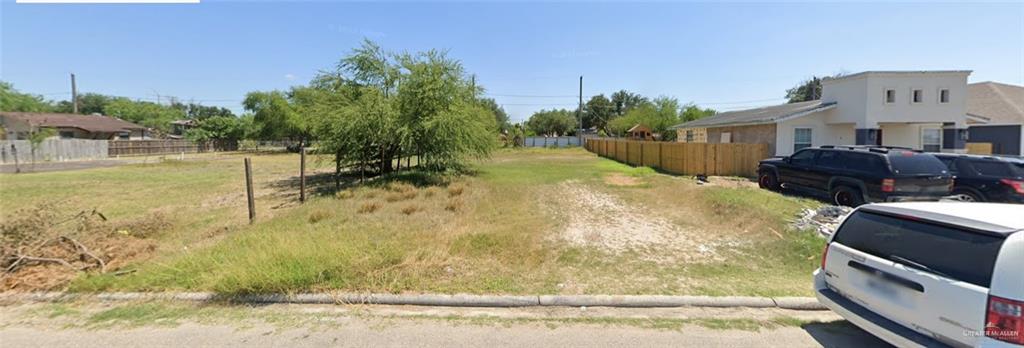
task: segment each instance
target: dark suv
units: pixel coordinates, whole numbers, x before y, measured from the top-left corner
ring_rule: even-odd
[[[830,200],[839,205],[857,206],[867,202],[920,201],[935,201],[949,194],[953,183],[952,177],[945,165],[933,155],[905,148],[864,146],[823,146],[803,149],[787,157],[762,160],[758,166],[759,186],[766,189],[777,190],[783,187],[819,194],[828,194]]]
[[[1024,160],[989,156],[962,155],[952,154],[936,154],[935,156],[944,163],[955,178],[952,194],[965,201],[992,202],[1024,203]]]

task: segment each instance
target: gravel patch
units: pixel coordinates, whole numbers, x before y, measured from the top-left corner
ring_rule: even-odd
[[[638,250],[645,259],[661,262],[721,260],[721,251],[739,246],[739,242],[718,238],[702,231],[683,229],[662,217],[648,213],[644,207],[630,204],[613,195],[595,190],[577,181],[566,181],[558,185],[557,196],[569,198],[560,202],[559,206],[549,206],[549,209],[566,223],[558,237],[574,246],[593,247],[615,254]]]
[[[842,206],[834,206],[830,205],[821,207],[817,209],[804,209],[798,217],[792,224],[793,228],[801,231],[806,230],[814,230],[821,236],[826,238],[835,232],[845,217],[852,212],[853,208]]]

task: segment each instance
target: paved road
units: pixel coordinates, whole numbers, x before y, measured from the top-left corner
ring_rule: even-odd
[[[102,313],[104,309],[62,309],[59,315],[48,314],[48,306],[0,306],[0,344],[11,347],[244,347],[316,346],[345,347],[657,347],[867,347],[886,346],[882,342],[836,317],[830,312],[804,312],[777,310],[684,308],[680,309],[631,310],[566,308],[560,309],[510,309],[428,308],[383,306],[270,306],[246,309],[240,317],[236,307],[224,310],[229,321],[211,320],[209,313],[203,314],[204,320],[192,320],[181,323],[169,323],[166,319],[140,325],[89,326],[96,322],[86,318],[91,314],[79,314],[79,320],[69,313]],[[573,323],[566,318],[677,318],[734,320],[738,318],[766,319],[781,316],[824,321],[820,323],[759,329],[755,331],[735,329],[716,329],[688,324],[677,327],[663,327],[627,324],[623,321]],[[539,322],[530,318],[559,318],[555,321]],[[83,321],[86,325],[76,325],[75,320]],[[251,318],[268,319],[255,322]]]

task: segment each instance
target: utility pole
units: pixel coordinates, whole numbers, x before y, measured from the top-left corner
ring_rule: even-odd
[[[72,105],[73,103],[73,114],[78,114],[78,107],[77,90],[76,85],[75,74],[71,73],[70,75],[71,81]]]
[[[578,145],[581,146],[583,145],[583,138],[582,134],[583,130],[582,114],[583,98],[582,94],[583,88],[583,77],[581,74],[579,82],[579,104],[577,112],[578,119],[579,125],[577,134],[578,138]]]

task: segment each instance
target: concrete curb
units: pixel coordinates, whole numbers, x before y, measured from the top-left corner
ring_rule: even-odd
[[[264,304],[367,304],[466,307],[528,307],[535,306],[558,307],[617,307],[640,308],[673,307],[723,307],[776,308],[796,310],[828,310],[813,297],[751,297],[729,296],[718,297],[710,296],[626,295],[482,295],[460,294],[373,294],[339,293],[263,294],[241,295],[224,295],[208,292],[135,292],[97,293],[35,292],[31,293],[0,293],[0,303],[54,302],[91,299],[114,302],[159,300],[206,303],[218,302]]]

